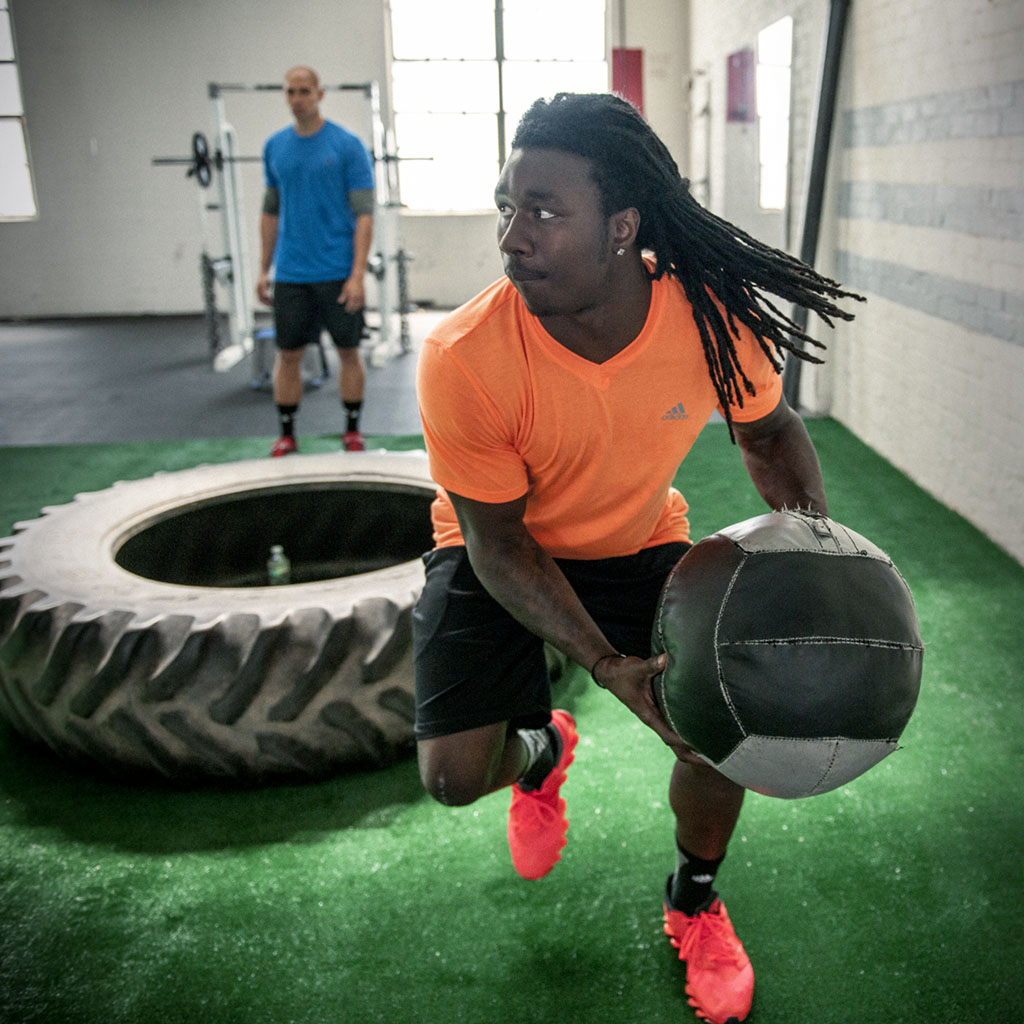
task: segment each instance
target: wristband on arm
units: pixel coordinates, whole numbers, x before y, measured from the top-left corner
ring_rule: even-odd
[[[615,652],[617,653],[607,654],[603,655],[597,659],[590,671],[590,674],[596,684],[602,688],[606,688],[597,679],[595,675],[596,670],[602,661],[611,658],[626,659],[627,655]]]

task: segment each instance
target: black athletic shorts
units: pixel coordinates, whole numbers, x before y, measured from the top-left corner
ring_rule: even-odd
[[[351,314],[337,301],[346,280],[309,283],[275,282],[273,302],[276,344],[279,349],[294,350],[319,341],[320,331],[326,328],[337,348],[354,348],[360,344],[364,325],[363,310]]]
[[[515,728],[540,727],[550,720],[551,696],[543,642],[514,619],[483,587],[472,569],[464,546],[435,549],[424,556],[427,583],[413,613],[416,702],[416,738],[427,739],[505,721]],[[690,546],[685,543],[672,543],[643,550],[636,555],[596,560],[555,559],[584,605],[613,646],[622,653],[642,657],[650,656],[652,627],[661,590],[667,575]]]

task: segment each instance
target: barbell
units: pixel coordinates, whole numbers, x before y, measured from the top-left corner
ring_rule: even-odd
[[[152,165],[184,165],[188,167],[185,177],[195,177],[201,188],[208,188],[212,182],[213,170],[222,171],[225,163],[241,163],[262,162],[262,156],[226,156],[219,148],[211,153],[208,141],[204,133],[197,131],[192,135],[191,146],[191,155],[187,157],[152,157]],[[388,154],[374,159],[386,163],[403,161],[403,162],[424,160],[431,161],[433,157],[402,157]]]
[[[191,155],[187,157],[156,157],[151,160],[154,165],[188,165],[186,177],[195,177],[201,188],[210,187],[214,169],[221,172],[225,163],[232,162],[259,162],[263,158],[256,156],[225,156],[219,148],[211,153],[208,141],[204,133],[198,131],[193,134],[191,142]]]

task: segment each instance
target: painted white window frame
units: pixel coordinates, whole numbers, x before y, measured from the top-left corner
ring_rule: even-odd
[[[562,91],[604,91],[608,89],[607,0],[410,0],[389,0],[392,55],[392,95],[402,203],[410,209],[434,212],[471,212],[493,207],[493,187],[520,116],[535,99]]]
[[[758,124],[759,176],[759,204],[763,210],[782,210],[786,208],[788,196],[793,30],[793,18],[787,15],[758,32],[756,76],[756,104]]]
[[[0,0],[0,221],[16,221],[33,220],[39,216],[31,165],[11,14],[8,0]]]

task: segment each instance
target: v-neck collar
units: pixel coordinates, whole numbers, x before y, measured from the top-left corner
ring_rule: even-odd
[[[562,366],[579,377],[597,383],[608,380],[642,354],[660,317],[664,300],[664,289],[660,281],[652,280],[649,306],[643,327],[636,337],[620,351],[604,362],[597,363],[577,354],[557,341],[543,326],[539,320],[530,314],[522,307],[523,316],[528,318],[531,329],[530,334],[549,356]]]

